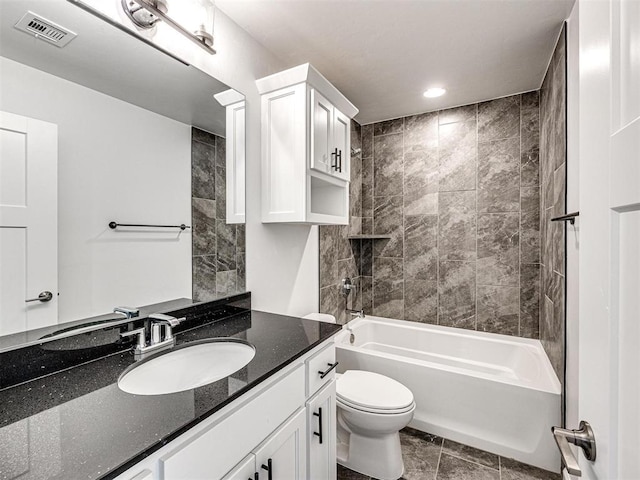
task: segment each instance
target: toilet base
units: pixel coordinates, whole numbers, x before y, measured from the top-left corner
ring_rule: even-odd
[[[376,437],[365,437],[352,433],[343,432],[338,436],[337,455],[337,463],[356,472],[382,480],[398,480],[404,472],[399,433],[384,434]],[[344,433],[348,434],[348,439],[340,438]]]

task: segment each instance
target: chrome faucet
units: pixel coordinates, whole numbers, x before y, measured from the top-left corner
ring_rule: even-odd
[[[150,332],[150,338],[148,344],[146,338],[146,333],[148,329],[144,326],[127,332],[121,333],[121,337],[132,337],[137,336],[136,346],[134,348],[135,359],[138,359],[149,352],[173,346],[175,345],[175,338],[173,334],[172,328],[179,325],[186,317],[178,318],[163,314],[153,314],[148,317],[148,323]]]
[[[113,308],[113,312],[116,313],[123,315],[128,319],[138,317],[140,312],[139,309],[134,308],[130,307],[119,307],[119,306]]]
[[[365,318],[365,314],[363,309],[358,310],[348,309],[347,307],[346,311],[351,315],[354,317],[361,318]]]

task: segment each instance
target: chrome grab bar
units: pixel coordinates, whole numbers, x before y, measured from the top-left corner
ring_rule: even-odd
[[[569,443],[581,447],[586,459],[592,461],[596,460],[596,445],[594,433],[589,423],[585,421],[580,421],[579,429],[575,430],[566,429],[555,426],[551,428],[553,435],[562,457],[562,462],[565,466],[570,474],[580,477],[582,473],[577,460],[570,448]]]

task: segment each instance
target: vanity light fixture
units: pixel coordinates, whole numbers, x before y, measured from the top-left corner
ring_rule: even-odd
[[[217,52],[213,48],[213,24],[215,5],[209,0],[121,0],[122,9],[135,26],[146,31],[153,28],[162,21],[212,55]],[[180,10],[189,15],[183,15],[184,18],[180,18]],[[176,15],[170,16],[171,11],[176,10]],[[188,27],[183,24],[194,23]]]
[[[424,96],[428,98],[434,98],[439,97],[445,94],[446,92],[447,91],[443,88],[439,87],[433,87],[435,88],[430,88],[423,93]]]

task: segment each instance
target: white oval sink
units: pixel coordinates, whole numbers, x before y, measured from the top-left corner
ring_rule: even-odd
[[[125,370],[118,380],[118,385],[120,389],[126,392],[139,395],[153,395],[173,393],[188,390],[214,382],[230,375],[247,365],[255,355],[255,348],[251,345],[240,340],[224,338],[201,341],[179,346],[168,352],[141,361]]]

